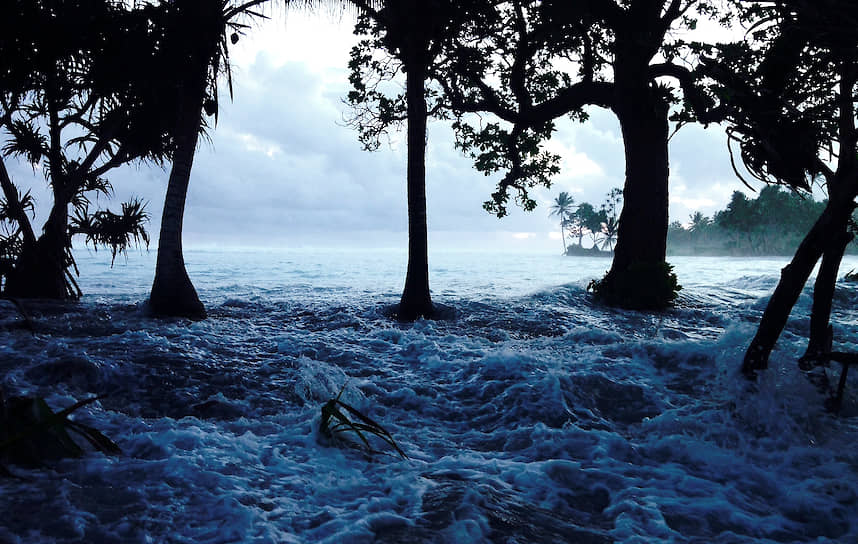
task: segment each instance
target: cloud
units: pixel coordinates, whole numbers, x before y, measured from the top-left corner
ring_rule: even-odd
[[[401,135],[375,153],[363,152],[354,131],[344,126],[348,50],[355,40],[351,35],[351,20],[291,14],[285,21],[275,13],[274,20],[252,29],[233,51],[234,99],[222,98],[218,125],[200,145],[193,168],[185,217],[185,245],[307,245],[404,247],[407,239],[406,156]],[[621,132],[615,116],[607,110],[590,107],[588,123],[561,120],[548,148],[562,155],[561,171],[550,189],[536,188],[532,195],[541,205],[531,214],[511,205],[509,216],[499,220],[481,208],[496,186],[498,176],[482,176],[456,148],[449,122],[430,122],[427,151],[427,205],[431,247],[516,248],[556,249],[559,232],[556,219],[548,217],[548,206],[560,191],[569,191],[578,202],[587,201],[598,206],[612,187],[622,187],[625,167]],[[683,220],[698,207],[707,214],[726,204],[732,191],[741,187],[731,172],[721,131],[691,126],[684,129],[671,140],[671,219]],[[118,201],[136,195],[148,200],[155,240],[170,168],[147,166],[127,166],[110,173]],[[25,165],[15,164],[11,174],[32,184],[42,202],[50,201],[45,180]]]

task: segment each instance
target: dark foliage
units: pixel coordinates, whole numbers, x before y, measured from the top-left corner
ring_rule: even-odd
[[[68,418],[71,414],[84,406],[96,401],[100,397],[93,397],[80,401],[65,409],[55,413],[41,397],[14,397],[6,398],[0,390],[0,462],[31,467],[43,466],[46,462],[68,457],[80,457],[85,451],[72,436],[76,436],[85,441],[94,450],[107,454],[118,454],[122,452],[117,445],[98,430]],[[12,475],[0,464],[0,473],[7,476]]]
[[[113,190],[106,176],[113,168],[135,161],[162,162],[171,151],[172,141],[163,119],[161,95],[151,75],[160,51],[155,38],[159,12],[151,5],[100,0],[95,2],[14,1],[7,11],[16,15],[6,18],[0,33],[0,57],[8,61],[3,64],[5,79],[0,80],[0,125],[8,136],[1,153],[20,158],[43,170],[52,190],[53,204],[42,234],[36,239],[26,213],[7,213],[10,226],[7,230],[4,291],[13,296],[56,298],[76,298],[81,295],[74,278],[77,272],[70,248],[75,229],[71,224],[68,209],[72,205],[78,226],[86,226],[92,243],[110,240],[112,252],[122,251],[126,246],[114,243],[122,236],[115,230],[124,224],[131,229],[125,236],[146,237],[142,224],[109,222],[110,211],[93,210],[92,202],[100,196],[109,196]],[[20,208],[19,191],[3,170],[3,190],[6,206]]]
[[[698,212],[692,215],[690,224],[685,226],[678,222],[671,223],[668,234],[668,250],[670,254],[687,255],[729,255],[738,256],[791,255],[823,211],[826,203],[816,201],[809,195],[785,190],[775,184],[763,188],[756,199],[749,199],[743,193],[735,191],[727,207],[715,213],[711,219]]]
[[[592,292],[596,299],[606,304],[636,310],[661,310],[670,307],[678,296],[678,292],[682,289],[673,270],[672,266],[665,262],[654,266],[646,264],[631,264],[624,274],[615,276],[609,272],[605,277],[599,280],[592,280],[587,289]],[[641,289],[641,284],[646,285],[647,289]]]

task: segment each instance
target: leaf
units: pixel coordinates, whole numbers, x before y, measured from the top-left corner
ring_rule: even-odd
[[[404,459],[408,459],[408,457],[395,441],[391,434],[379,424],[350,405],[340,400],[346,386],[344,384],[337,397],[329,400],[321,407],[322,419],[320,425],[320,431],[327,436],[333,437],[334,433],[354,432],[363,444],[368,453],[383,453],[373,448],[365,433],[373,435],[382,440],[389,445]],[[352,420],[339,409],[342,408],[357,421]],[[337,423],[331,424],[332,418]]]
[[[77,422],[69,421],[67,423],[69,428],[75,431],[86,439],[96,450],[106,454],[122,454],[120,447],[95,428]]]

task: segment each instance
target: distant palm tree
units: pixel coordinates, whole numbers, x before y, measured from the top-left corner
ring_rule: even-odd
[[[617,239],[618,228],[619,224],[616,218],[611,216],[608,216],[605,222],[602,223],[602,229],[601,231],[602,235],[601,242],[602,250],[612,251]]]
[[[696,210],[690,217],[691,224],[690,231],[697,232],[707,228],[711,224],[711,220],[700,212]]]
[[[561,231],[561,237],[563,245],[563,252],[566,253],[567,247],[565,240],[565,228],[575,203],[574,199],[566,192],[561,192],[555,199],[553,204],[550,207],[550,216],[555,216],[560,219]]]
[[[240,32],[248,26],[237,21],[243,17],[262,17],[256,8],[270,0],[252,0],[241,2],[233,0],[162,0],[161,5],[168,12],[164,40],[163,71],[176,79],[172,81],[175,103],[175,125],[174,134],[175,148],[161,223],[155,276],[149,300],[150,309],[154,314],[202,319],[206,317],[206,311],[186,271],[182,247],[182,226],[186,198],[194,156],[200,133],[206,125],[203,113],[217,118],[218,104],[217,82],[221,71],[225,69],[231,95],[232,83],[229,70],[228,45],[238,41]],[[306,6],[324,3],[346,5],[346,1],[284,0],[286,5],[300,4]]]

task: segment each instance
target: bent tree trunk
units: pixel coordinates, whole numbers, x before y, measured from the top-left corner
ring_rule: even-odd
[[[853,209],[852,201],[855,196],[852,192],[850,198],[835,198],[833,194],[824,210],[800,245],[790,263],[782,269],[780,280],[763,314],[758,329],[747,350],[743,361],[742,372],[749,377],[754,377],[757,370],[768,368],[768,359],[780,334],[785,326],[790,313],[810,275],[815,265],[822,255],[831,239],[839,236]]]
[[[820,267],[814,287],[810,326],[810,334],[807,348],[804,358],[815,358],[822,353],[831,351],[831,334],[830,317],[837,278],[841,262],[846,248],[853,236],[848,229],[848,222],[841,225],[841,231],[829,241],[829,245],[824,251]]]
[[[668,188],[669,168],[668,145],[668,107],[664,100],[649,95],[645,86],[640,93],[624,94],[636,97],[617,105],[614,110],[620,122],[625,150],[626,174],[623,193],[624,203],[619,220],[618,235],[612,266],[602,282],[600,293],[607,302],[622,307],[637,309],[660,309],[670,302],[671,289],[665,301],[665,274],[666,242],[668,226]]]
[[[428,237],[425,180],[425,164],[427,109],[424,88],[426,69],[420,62],[412,62],[407,65],[406,84],[407,108],[407,192],[408,214],[408,263],[405,284],[399,307],[398,318],[404,320],[414,320],[420,317],[432,317],[433,309],[429,287],[428,258]]]
[[[187,273],[183,257],[182,240],[183,217],[187,192],[200,128],[200,117],[205,98],[205,85],[207,66],[195,67],[196,79],[187,83],[181,90],[177,117],[176,144],[161,222],[155,276],[149,300],[150,311],[156,315],[206,319],[206,312]]]

